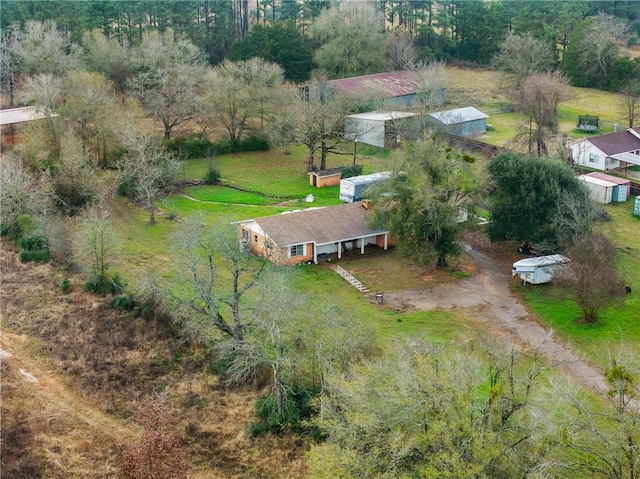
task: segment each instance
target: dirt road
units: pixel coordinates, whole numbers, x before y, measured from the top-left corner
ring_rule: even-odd
[[[604,394],[607,389],[603,373],[586,362],[574,351],[555,337],[552,331],[546,330],[532,319],[527,311],[509,291],[508,283],[510,276],[503,266],[488,256],[466,245],[464,250],[477,261],[480,270],[478,274],[455,283],[442,284],[423,289],[385,293],[385,302],[408,305],[417,310],[431,310],[442,309],[451,311],[482,323],[493,334],[537,349],[552,363],[558,364],[560,369],[566,374],[597,393]]]

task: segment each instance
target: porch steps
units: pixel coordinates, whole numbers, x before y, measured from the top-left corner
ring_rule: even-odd
[[[336,265],[335,270],[336,272],[362,293],[368,293],[369,289],[363,285],[360,281],[355,278],[348,272],[341,267]]]

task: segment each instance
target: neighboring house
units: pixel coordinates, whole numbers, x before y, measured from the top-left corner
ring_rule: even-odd
[[[412,71],[397,71],[327,81],[321,85],[322,91],[320,95],[316,95],[314,91],[318,86],[312,84],[302,88],[310,99],[330,95],[332,91],[338,91],[359,97],[374,108],[382,106],[388,107],[408,107],[416,105],[420,102],[419,94],[422,87],[418,78]],[[445,89],[441,88],[429,94],[444,104]]]
[[[392,148],[399,145],[402,138],[417,139],[420,133],[420,126],[415,113],[395,111],[373,111],[371,112],[349,115],[345,119],[345,137],[366,144],[383,148]]]
[[[55,113],[48,115],[43,108],[34,106],[29,106],[27,107],[23,107],[10,109],[0,110],[0,127],[2,135],[2,145],[11,145],[15,143],[16,139],[16,134],[21,124],[31,121],[43,119],[49,116],[59,116]]]
[[[288,265],[309,262],[317,263],[319,257],[335,253],[339,259],[345,251],[358,250],[364,255],[366,246],[373,245],[387,250],[389,242],[389,231],[371,228],[368,224],[368,206],[363,203],[349,203],[340,205],[296,211],[238,222],[238,237],[242,248],[246,248],[255,254],[267,257],[274,263]]]
[[[429,114],[427,119],[439,129],[443,130],[451,134],[464,137],[480,135],[486,133],[488,115],[473,107],[465,107],[455,109],[437,112]]]
[[[350,203],[362,200],[368,197],[370,189],[373,185],[380,181],[385,180],[391,177],[391,172],[381,172],[371,174],[358,176],[342,179],[340,182],[340,193],[339,200]]]
[[[342,172],[342,168],[332,168],[334,169],[329,169],[317,171],[313,171],[308,173],[309,177],[309,181],[311,186],[315,186],[319,188],[339,185],[341,177]]]
[[[583,166],[603,171],[618,168],[627,164],[640,165],[640,126],[622,131],[592,137],[579,140],[569,143],[570,157],[574,164]]]

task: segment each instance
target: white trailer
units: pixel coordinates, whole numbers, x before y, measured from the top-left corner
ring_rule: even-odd
[[[525,283],[538,284],[547,283],[551,281],[555,273],[562,269],[569,259],[561,255],[558,254],[554,255],[526,258],[514,263],[512,269],[512,276],[518,275]]]

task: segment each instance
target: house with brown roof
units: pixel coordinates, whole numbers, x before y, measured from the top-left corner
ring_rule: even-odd
[[[603,171],[619,168],[629,165],[640,165],[640,126],[622,131],[592,137],[583,139],[569,143],[568,147],[570,151],[571,159],[575,164]]]
[[[386,250],[389,245],[389,230],[371,228],[367,222],[371,212],[368,208],[368,203],[360,202],[288,212],[276,215],[236,222],[240,247],[261,256],[267,257],[274,263],[288,265],[311,262],[318,263],[319,259],[336,253],[339,260],[347,251],[365,254],[367,247],[377,247]]]

